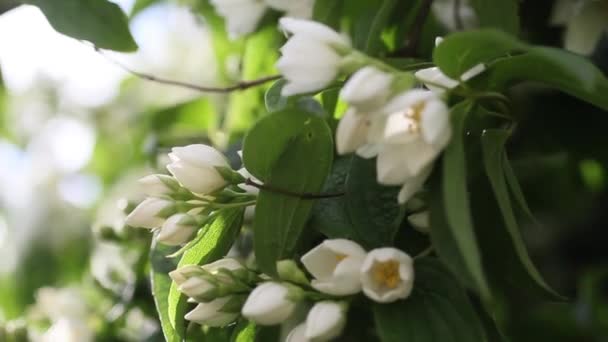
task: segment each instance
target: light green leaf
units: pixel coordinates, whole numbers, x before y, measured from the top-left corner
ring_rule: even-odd
[[[255,323],[252,322],[245,319],[241,319],[237,324],[230,339],[230,342],[255,342],[256,338],[256,333],[258,329]]]
[[[20,0],[24,3],[34,5],[40,8],[53,28],[61,33],[76,39],[89,41],[99,48],[126,52],[137,51],[137,46],[129,30],[127,18],[118,5],[112,2],[104,0]]]
[[[502,215],[515,253],[517,262],[511,262],[512,267],[519,263],[523,269],[517,273],[527,275],[527,277],[519,278],[518,285],[523,288],[529,288],[536,293],[543,295],[551,299],[557,299],[561,298],[558,294],[547,285],[529,257],[526,247],[521,235],[517,221],[511,203],[511,198],[505,177],[503,165],[505,158],[504,146],[509,136],[509,132],[505,130],[494,129],[490,129],[483,132],[481,139],[485,170],[489,180]],[[509,257],[508,255],[503,255],[505,259]],[[501,270],[502,273],[508,270]],[[496,234],[500,234],[497,230]]]
[[[457,280],[435,259],[429,258],[415,261],[415,282],[413,291],[409,298],[388,304],[375,303],[372,308],[377,331],[382,342],[440,342],[462,342],[466,341],[482,342],[487,341],[482,325],[468,298],[464,289],[459,286]]]
[[[441,44],[434,49],[433,54],[433,62],[447,75],[453,78],[457,78],[463,73],[479,63],[488,63],[496,60],[502,58],[526,51],[529,47],[515,38],[501,31],[489,29],[472,31],[454,33],[446,37]]]
[[[559,49],[544,47],[534,47],[527,53],[517,56],[497,61],[492,65],[489,80],[489,88],[501,88],[517,81],[535,81],[559,90],[588,102],[604,110],[608,110],[608,78],[592,63],[587,58]]]
[[[476,13],[481,27],[495,28],[517,36],[519,29],[519,5],[518,0],[471,0],[470,4]]]
[[[244,140],[243,159],[246,168],[255,176],[269,186],[293,193],[316,193],[320,191],[331,167],[333,156],[333,143],[330,129],[322,118],[307,113],[297,109],[288,109],[284,111],[273,113],[261,119],[250,131]],[[293,251],[312,208],[312,200],[265,190],[259,193],[254,221],[254,246],[257,262],[263,272],[274,275],[277,260],[289,256]]]
[[[483,298],[488,298],[489,292],[481,261],[481,255],[473,226],[469,201],[469,190],[467,184],[467,173],[465,143],[466,128],[465,123],[471,109],[472,103],[463,102],[453,107],[451,112],[453,132],[452,140],[444,152],[441,173],[441,203],[437,203],[437,199],[432,200],[431,227],[431,237],[439,255],[446,264],[450,267],[452,272],[465,278],[469,286],[473,286]],[[438,197],[437,192],[432,197]],[[443,209],[445,213],[437,212]]]
[[[184,253],[178,265],[180,267],[187,265],[203,265],[224,257],[232,245],[242,225],[243,211],[242,207],[233,209],[224,209],[205,229],[204,237],[195,245]],[[168,303],[169,317],[171,324],[175,330],[176,335],[180,338],[185,338],[186,324],[184,317],[188,309],[187,298],[179,292],[175,283],[172,283],[169,293]]]
[[[178,248],[156,243],[155,239],[150,251],[151,279],[152,292],[158,315],[165,340],[169,342],[179,342],[180,340],[169,320],[168,300],[172,280],[167,274],[178,266],[175,259],[167,258],[167,256],[175,252]]]

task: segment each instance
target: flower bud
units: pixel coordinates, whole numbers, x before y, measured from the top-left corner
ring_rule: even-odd
[[[196,222],[192,217],[187,214],[179,213],[168,218],[163,224],[157,237],[158,241],[167,245],[175,246],[183,244],[191,238],[196,228]]]
[[[139,227],[153,229],[161,226],[165,220],[165,218],[160,216],[168,211],[171,211],[174,206],[173,202],[162,199],[150,197],[141,202],[126,218],[125,223],[130,226],[135,227]]]
[[[293,260],[286,259],[277,262],[277,271],[279,279],[290,282],[296,284],[309,286],[309,282],[305,274],[297,265]]]
[[[361,290],[360,275],[359,277],[360,269],[366,254],[365,250],[360,246],[352,241],[344,239],[331,239],[325,241],[305,254],[301,259],[301,261],[314,278],[311,283],[312,287],[324,293],[335,295],[348,295],[357,293]]]
[[[379,248],[369,252],[361,268],[361,279],[365,295],[376,302],[387,303],[406,298],[410,295],[413,287],[414,279],[413,261],[409,255],[395,248]]]
[[[285,342],[309,342],[309,339],[306,338],[306,323],[301,323],[291,330],[286,339]]]
[[[179,286],[183,284],[187,280],[192,277],[203,274],[200,266],[196,265],[188,265],[181,267],[169,272],[169,275],[174,282]]]
[[[345,308],[342,304],[331,301],[323,301],[315,304],[308,314],[306,324],[305,334],[306,338],[312,341],[327,341],[336,338],[341,334],[346,322]]]
[[[358,113],[356,109],[350,108],[341,119],[338,124],[336,131],[336,147],[338,154],[342,155],[356,151],[357,149],[366,144],[369,127],[370,125],[369,120],[370,120],[369,116],[362,113]]]
[[[230,167],[225,157],[217,150],[209,146],[201,144],[195,144],[182,147],[174,147],[169,155],[172,162],[166,166],[170,173],[185,187],[192,192],[200,194],[210,194],[226,186],[228,183],[217,169],[219,167]]]
[[[195,322],[199,324],[211,327],[222,327],[235,321],[239,316],[238,312],[224,312],[223,309],[226,304],[231,300],[231,296],[217,298],[209,302],[199,304],[191,311],[186,314],[184,318],[189,321]]]
[[[282,57],[278,60],[276,67],[287,81],[282,90],[282,96],[288,96],[317,91],[329,85],[339,74],[343,57],[339,50],[350,50],[350,43],[347,38],[339,34],[327,26],[313,21],[285,17],[280,19],[280,26],[283,30],[292,35],[281,49]]]
[[[233,0],[229,1],[223,0],[211,0],[210,3],[214,7],[216,12],[223,17],[226,23],[226,30],[228,31],[230,38],[234,39],[253,32],[256,28],[259,22],[266,11],[267,7],[262,1],[256,0]]]
[[[418,231],[422,233],[428,234],[430,225],[429,218],[429,212],[430,211],[426,210],[424,211],[412,214],[407,217],[408,222]]]
[[[173,194],[179,187],[178,183],[173,177],[166,175],[158,174],[154,174],[143,177],[137,181],[146,195],[155,197],[159,197]]]
[[[391,94],[391,85],[393,78],[392,74],[385,73],[372,66],[366,66],[351,76],[342,89],[340,93],[341,98],[350,105],[363,110],[367,110],[375,108],[383,104]]]
[[[275,282],[267,282],[260,285],[253,290],[247,299],[242,309],[242,315],[251,320],[261,325],[275,325],[281,323],[291,315],[296,307],[296,303],[291,298],[290,289],[285,285]]]

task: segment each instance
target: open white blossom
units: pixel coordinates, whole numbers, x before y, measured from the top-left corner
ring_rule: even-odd
[[[276,282],[266,282],[258,286],[251,292],[242,308],[242,315],[255,322],[262,325],[275,325],[281,323],[291,315],[295,309],[296,305],[289,297],[289,290],[286,286]]]
[[[587,55],[591,54],[594,50],[598,42],[604,33],[608,32],[608,1],[586,0],[557,0],[554,7],[551,20],[552,24],[561,25],[565,25],[566,29],[564,39],[564,45],[566,49],[580,54]]]
[[[342,61],[342,56],[340,50],[347,50],[351,47],[349,40],[327,26],[313,21],[285,17],[280,19],[280,27],[287,33],[291,35],[286,44],[280,48],[282,55],[276,64],[277,68],[287,81],[282,90],[282,95],[287,96],[316,91],[328,86],[336,77],[339,73]]]
[[[206,325],[212,327],[222,327],[235,321],[239,316],[238,312],[225,312],[221,310],[231,298],[231,296],[227,296],[225,297],[217,298],[209,302],[199,304],[191,311],[186,314],[184,318],[189,321],[195,322],[202,325]]]
[[[319,245],[308,252],[301,259],[302,263],[315,279],[311,280],[311,285],[316,289],[324,293],[335,295],[348,295],[358,293],[361,289],[361,285],[359,277],[359,271],[366,254],[365,250],[355,242],[344,239],[329,239],[324,241]]]
[[[167,245],[175,246],[183,244],[191,238],[196,229],[194,219],[187,214],[179,213],[174,215],[173,215],[166,220],[162,226],[157,236],[158,241]]]
[[[413,261],[411,257],[405,253],[395,248],[379,248],[369,252],[365,260],[361,269],[361,279],[365,295],[377,302],[386,303],[406,298],[410,295],[413,287],[414,277]]]
[[[344,306],[339,303],[331,301],[322,301],[315,304],[309,312],[307,316],[305,332],[305,337],[312,341],[328,341],[339,336],[342,332],[346,323],[346,316]]]
[[[229,36],[233,39],[253,32],[266,11],[267,7],[264,0],[210,0],[210,2],[214,7],[217,13],[224,18]]]
[[[139,227],[153,229],[161,226],[166,219],[158,215],[158,214],[174,205],[171,201],[163,199],[150,197],[141,202],[125,219],[126,224],[133,227]]]
[[[215,167],[230,167],[227,160],[221,152],[209,146],[201,144],[195,144],[182,147],[174,147],[169,155],[172,162],[166,166],[170,173],[185,187],[194,193],[203,194],[209,194],[222,188],[227,185],[227,182],[218,171]]]
[[[340,92],[340,98],[351,106],[357,107],[358,110],[368,110],[376,108],[384,104],[390,95],[391,91],[391,84],[393,81],[393,76],[380,70],[373,66],[366,66],[355,73],[350,77]]]

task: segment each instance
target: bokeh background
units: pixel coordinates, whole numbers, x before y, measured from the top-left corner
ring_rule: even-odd
[[[65,318],[79,317],[82,336],[102,341],[162,341],[147,279],[150,235],[123,227],[124,213],[140,198],[134,180],[163,166],[163,154],[169,146],[208,141],[224,149],[234,149],[245,131],[263,110],[263,88],[244,93],[202,95],[198,92],[142,80],[125,71],[116,62],[153,75],[205,85],[229,84],[237,80],[276,73],[272,65],[277,52],[276,32],[256,34],[257,46],[254,50],[246,42],[212,39],[217,30],[217,23],[201,16],[198,1],[182,2],[119,0],[115,1],[130,15],[131,29],[140,49],[134,54],[98,53],[90,45],[55,33],[37,7],[27,6],[0,6],[0,58],[1,79],[0,88],[0,319],[5,329],[16,331],[26,325],[41,334]],[[504,309],[504,320],[518,335],[513,341],[608,341],[608,150],[608,114],[564,95],[528,84],[513,89],[521,120],[508,150],[537,221],[528,223],[523,230],[532,255],[550,284],[570,299],[566,302],[546,304],[525,301],[524,312]],[[554,1],[536,0],[522,2],[523,37],[538,44],[561,46],[564,27],[549,24]],[[436,7],[434,24],[427,35],[444,34],[449,28],[449,9]],[[608,39],[605,34],[590,58],[606,72],[608,68]]]

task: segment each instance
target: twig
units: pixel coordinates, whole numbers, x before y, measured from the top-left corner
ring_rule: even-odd
[[[460,31],[464,29],[464,27],[461,16],[460,15],[460,9],[461,7],[460,0],[453,0],[453,17],[456,30]]]
[[[410,31],[406,39],[406,45],[402,51],[404,55],[409,56],[414,56],[416,53],[422,32],[425,22],[430,12],[431,6],[434,0],[422,0],[420,7],[413,23]]]
[[[346,192],[328,193],[299,193],[284,189],[281,189],[270,185],[257,183],[250,178],[246,178],[245,184],[250,185],[259,189],[265,190],[276,193],[298,198],[305,199],[319,199],[337,197],[344,196]]]
[[[258,79],[246,81],[241,81],[233,85],[224,87],[211,87],[203,86],[186,82],[158,77],[154,75],[137,71],[130,68],[105,54],[97,48],[94,48],[109,61],[125,71],[139,78],[150,81],[162,84],[175,86],[189,89],[201,92],[206,92],[225,93],[242,90],[257,86],[272,81],[280,79],[282,75],[276,75],[266,76]]]

